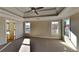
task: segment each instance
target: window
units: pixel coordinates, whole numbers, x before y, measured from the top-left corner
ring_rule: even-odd
[[[59,34],[59,22],[57,21],[52,21],[51,24],[51,34]]]
[[[30,22],[26,22],[25,25],[25,33],[30,33]]]
[[[70,19],[65,19],[64,21],[64,25],[65,29],[64,27],[65,33],[65,35],[69,37],[70,37]]]

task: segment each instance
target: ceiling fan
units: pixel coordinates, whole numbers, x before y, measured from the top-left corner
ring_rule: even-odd
[[[30,7],[31,10],[30,10],[24,13],[28,13],[32,11],[37,15],[39,15],[39,12],[38,14],[37,10],[42,9],[45,7]]]

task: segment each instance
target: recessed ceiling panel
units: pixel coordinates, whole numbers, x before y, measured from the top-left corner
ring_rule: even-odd
[[[63,7],[1,7],[0,9],[2,9],[6,11],[21,17],[29,18],[28,17],[30,18],[33,17],[41,17],[54,16],[58,16],[58,15],[63,9]]]

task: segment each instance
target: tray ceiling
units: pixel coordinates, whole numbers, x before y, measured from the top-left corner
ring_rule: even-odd
[[[53,16],[58,16],[59,12],[60,14],[61,12],[64,8],[65,7],[46,7],[38,8],[40,7],[35,7],[34,6],[35,10],[30,10],[34,7],[0,7],[0,9],[4,10],[11,13],[24,18],[31,18],[36,17],[40,17]],[[37,15],[35,12],[35,11],[38,13]]]

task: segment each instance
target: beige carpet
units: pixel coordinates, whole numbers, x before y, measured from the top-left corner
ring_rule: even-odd
[[[4,45],[0,45],[0,49],[4,47],[6,44],[2,44]]]
[[[64,41],[60,40],[54,39],[40,38],[35,38],[33,37],[29,39],[31,39],[31,51],[34,52],[74,52],[74,50],[63,44],[60,43]],[[20,48],[20,46],[21,46],[24,39],[25,38],[21,38],[14,40],[11,44],[1,51],[4,52],[18,52]]]
[[[64,42],[62,40],[52,39],[40,38],[31,38],[31,46],[32,52],[74,52],[74,50],[63,44],[60,42]]]
[[[18,52],[20,48],[20,46],[21,46],[24,39],[25,38],[20,38],[16,39],[9,45],[4,49],[0,52]]]

